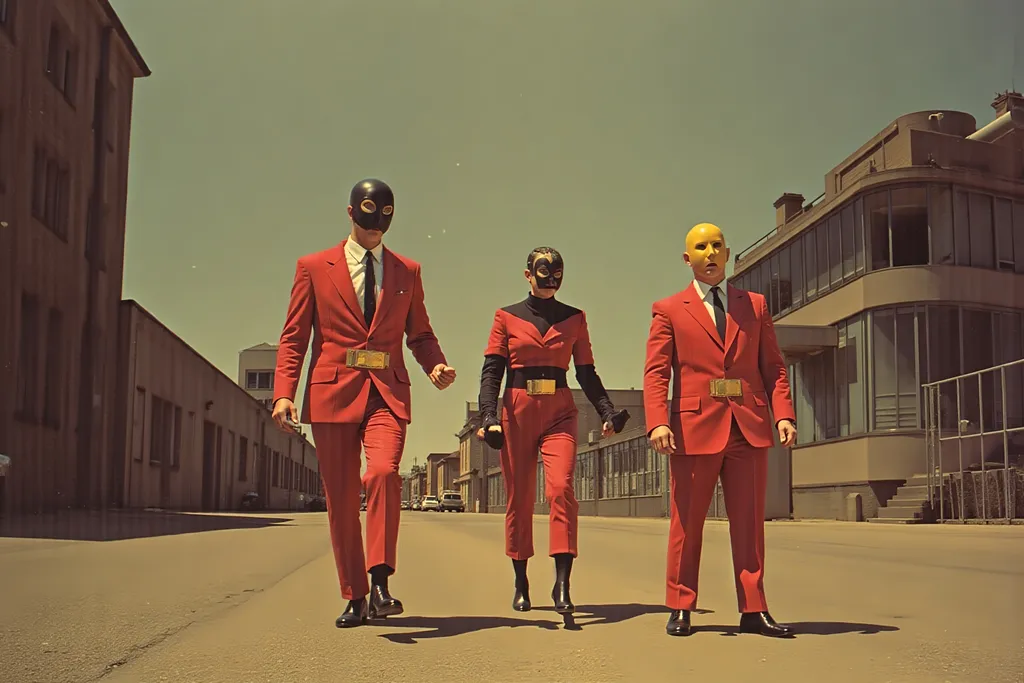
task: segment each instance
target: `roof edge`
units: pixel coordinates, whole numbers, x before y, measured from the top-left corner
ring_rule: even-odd
[[[143,77],[151,76],[152,72],[115,11],[108,0],[98,0],[99,3],[105,14],[124,43],[126,48],[138,67]]]

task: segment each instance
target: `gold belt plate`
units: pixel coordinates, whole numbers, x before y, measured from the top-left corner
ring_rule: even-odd
[[[557,386],[555,379],[531,379],[527,381],[526,391],[528,395],[551,395],[556,393]]]
[[[348,349],[346,353],[346,366],[350,368],[374,370],[382,370],[389,368],[390,355],[388,352],[365,350]]]
[[[737,398],[743,396],[741,380],[737,379],[713,379],[710,383],[710,396],[716,398]]]

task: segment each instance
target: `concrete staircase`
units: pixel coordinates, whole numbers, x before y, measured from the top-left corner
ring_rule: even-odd
[[[885,507],[879,508],[877,518],[871,518],[867,521],[874,523],[907,524],[927,523],[932,521],[932,514],[928,504],[928,476],[921,474],[910,478],[897,491],[896,495],[888,501]]]

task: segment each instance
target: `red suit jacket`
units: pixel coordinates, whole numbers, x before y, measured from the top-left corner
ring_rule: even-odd
[[[372,325],[368,328],[355,293],[344,252],[345,241],[330,249],[298,259],[286,321],[280,340],[275,378],[275,398],[295,399],[304,356],[312,333],[313,341],[310,367],[301,414],[302,423],[359,423],[363,421],[372,381],[397,418],[411,422],[410,378],[404,363],[403,338],[424,371],[429,374],[436,365],[447,362],[430,324],[425,304],[420,265],[385,248],[382,253],[383,269],[382,288]],[[383,370],[354,369],[345,366],[347,349],[366,349],[390,352],[390,366]]]
[[[771,316],[763,295],[739,289],[729,285],[726,338],[723,346],[710,314],[693,286],[653,304],[644,375],[644,399],[648,433],[657,426],[669,425],[673,432],[677,455],[710,455],[720,453],[727,446],[733,417],[748,442],[755,448],[771,448],[775,443],[774,426],[769,413],[769,403],[776,422],[783,419],[795,420],[785,362],[779,349]],[[737,398],[716,398],[711,396],[710,383],[712,379],[741,379],[743,395]],[[674,375],[673,392],[669,394],[669,384]]]

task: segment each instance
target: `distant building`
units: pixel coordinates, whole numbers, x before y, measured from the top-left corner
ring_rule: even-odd
[[[112,415],[116,409],[118,312],[122,289],[129,151],[135,81],[151,72],[107,0],[0,0],[0,293],[0,407],[0,453],[12,459],[5,496],[0,493],[0,511],[29,512],[76,507],[100,507],[111,504]]]
[[[409,473],[403,476],[403,500],[410,502],[421,500],[426,493],[426,467],[418,465],[413,465]]]
[[[735,259],[734,285],[764,294],[776,323],[779,340],[790,366],[800,439],[792,452],[793,516],[850,519],[860,507],[847,505],[851,496],[860,496],[864,517],[908,518],[922,513],[928,489],[914,476],[926,474],[925,415],[921,385],[1002,364],[1024,356],[1021,310],[1024,303],[1024,96],[1007,91],[993,101],[997,119],[980,129],[969,113],[933,110],[899,116],[825,175],[825,193],[808,204],[800,194],[783,194],[776,203],[775,228]],[[1010,368],[1008,395],[1001,397],[996,374],[941,397],[933,415],[945,433],[958,434],[958,422],[968,434],[996,430],[986,448],[996,449],[1002,463],[1003,405],[1009,429],[1024,425],[1024,385],[1019,368]],[[980,464],[980,439],[964,440],[963,467]],[[943,442],[946,470],[960,466],[956,438]],[[905,485],[898,506],[886,507],[899,489]]]
[[[274,394],[274,383],[278,346],[267,343],[260,344],[243,350],[239,353],[238,378],[238,384],[251,396],[261,403],[269,410],[273,408]]]

